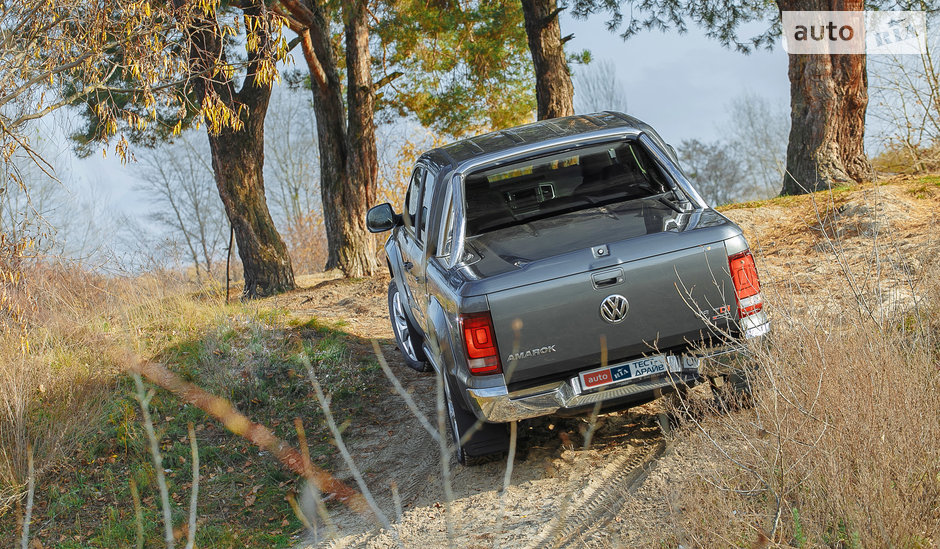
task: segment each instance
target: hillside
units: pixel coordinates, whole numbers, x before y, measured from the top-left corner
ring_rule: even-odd
[[[467,469],[441,457],[441,449],[383,373],[370,342],[376,339],[392,371],[431,425],[439,425],[435,376],[411,371],[401,364],[386,316],[387,276],[348,281],[321,274],[298,278],[299,290],[249,305],[207,305],[209,298],[185,298],[142,329],[151,331],[142,350],[188,380],[229,399],[242,413],[298,446],[294,418],[303,418],[314,462],[351,487],[358,483],[335,449],[304,368],[308,363],[329,394],[347,449],[391,528],[382,528],[336,502],[328,502],[312,539],[290,506],[295,496],[311,518],[316,514],[298,477],[197,409],[160,390],[152,405],[178,524],[184,524],[191,477],[186,421],[195,423],[203,470],[197,542],[204,547],[319,545],[329,547],[439,547],[541,547],[830,545],[834,546],[935,545],[940,539],[939,418],[917,411],[940,409],[938,282],[940,177],[903,177],[855,188],[720,208],[744,228],[755,254],[775,328],[773,341],[754,351],[759,367],[755,407],[727,414],[711,409],[707,386],[665,409],[661,402],[601,417],[595,426],[584,419],[543,418],[520,423],[518,454],[509,472],[505,461]],[[119,375],[111,383],[113,402],[98,418],[103,425],[77,445],[71,458],[41,478],[31,528],[38,546],[86,547],[134,545],[137,523],[145,527],[147,546],[161,546],[159,499],[130,384]],[[137,521],[127,478],[139,485],[143,519]],[[14,512],[0,517],[0,531],[13,532]]]

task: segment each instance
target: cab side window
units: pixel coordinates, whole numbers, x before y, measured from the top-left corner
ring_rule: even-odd
[[[446,263],[452,254],[455,228],[455,215],[453,201],[453,193],[451,187],[447,187],[446,193],[444,197],[441,224],[441,229],[439,233],[437,251],[436,255]]]
[[[425,179],[423,196],[421,210],[418,221],[418,240],[421,242],[426,242],[431,219],[432,203],[434,191],[434,184],[435,176],[428,172]]]
[[[422,195],[426,173],[425,168],[418,166],[413,173],[405,199],[406,207],[403,215],[405,226],[414,232],[414,228],[417,221],[420,206],[422,202]]]

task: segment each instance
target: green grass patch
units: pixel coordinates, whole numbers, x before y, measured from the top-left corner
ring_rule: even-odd
[[[140,327],[141,350],[191,382],[232,402],[241,413],[271,429],[276,435],[296,446],[295,417],[303,420],[314,464],[331,471],[336,466],[335,451],[308,376],[308,366],[331,399],[331,406],[338,422],[351,421],[378,393],[385,380],[373,356],[356,354],[352,336],[335,324],[329,325],[315,319],[295,319],[284,309],[264,309],[257,305],[223,305],[173,298],[165,301],[160,312],[146,305],[133,313]],[[197,547],[288,547],[298,543],[302,528],[285,498],[289,490],[300,491],[299,480],[265,452],[234,435],[202,411],[157,388],[150,407],[158,437],[177,530],[187,522],[192,476],[192,462],[187,425],[194,424],[200,453],[200,492],[198,510]],[[109,394],[98,429],[79,444],[76,454],[55,474],[43,479],[37,491],[32,532],[46,547],[135,547],[137,523],[130,487],[132,478],[141,492],[146,547],[161,547],[163,527],[158,487],[131,380],[121,376]],[[12,512],[0,518],[0,544],[11,545],[18,529]]]
[[[749,201],[724,205],[715,208],[721,212],[739,209],[756,208],[764,206],[795,207],[809,201],[811,196],[824,196],[827,201],[830,196],[837,198],[841,197],[864,186],[864,183],[860,185],[841,185],[828,189],[821,190],[814,193],[810,193],[801,195],[785,195],[762,200]],[[816,198],[817,202],[821,202],[820,198]]]
[[[940,175],[929,175],[920,177],[913,182],[907,189],[908,194],[918,199],[928,199],[935,196],[940,186]]]

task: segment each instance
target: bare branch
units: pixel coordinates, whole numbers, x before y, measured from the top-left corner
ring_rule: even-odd
[[[144,428],[148,438],[150,451],[160,492],[164,526],[165,541],[167,549],[172,549],[175,545],[175,539],[173,535],[172,518],[168,492],[159,445],[149,410],[149,403],[154,395],[152,391],[147,392],[142,381],[140,374],[136,372],[132,374],[136,388],[135,398],[139,401],[142,412]]]
[[[23,520],[21,542],[21,549],[28,549],[31,517],[32,514],[35,486],[34,452],[31,444],[27,447],[28,457],[28,481],[27,500]]]
[[[199,455],[197,442],[193,422],[188,422],[188,434],[190,439],[193,476],[193,480],[190,501],[188,531],[186,549],[193,549],[195,545],[195,536],[197,525],[197,508],[199,489],[199,481],[200,477],[199,468]]]

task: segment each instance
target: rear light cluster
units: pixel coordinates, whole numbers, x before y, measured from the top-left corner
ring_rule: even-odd
[[[482,375],[498,373],[502,372],[495,337],[495,332],[490,312],[481,312],[461,315],[460,321],[468,363],[469,370],[472,375]]]
[[[729,264],[738,303],[738,314],[739,320],[762,311],[763,301],[760,291],[760,285],[754,259],[749,250],[729,256]]]

